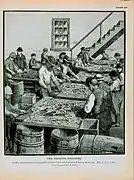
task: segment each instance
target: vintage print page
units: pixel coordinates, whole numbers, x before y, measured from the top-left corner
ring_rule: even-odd
[[[1,1],[1,54],[1,74],[0,78],[1,88],[1,96],[0,117],[1,121],[0,176],[3,180],[8,179],[12,180],[57,179],[97,180],[108,180],[112,179],[123,180],[133,180],[133,68],[133,1],[95,1],[72,1],[65,2],[59,1],[55,2],[39,1],[22,1],[24,2],[13,1],[7,2]]]

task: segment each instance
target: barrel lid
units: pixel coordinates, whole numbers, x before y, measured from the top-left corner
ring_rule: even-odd
[[[78,135],[78,132],[75,130],[69,130],[63,129],[65,130],[61,129],[54,129],[52,132],[51,136],[54,137],[61,139],[67,140],[76,139]]]
[[[38,134],[43,132],[43,129],[38,127],[30,127],[22,125],[17,125],[16,130],[16,131],[27,134]]]

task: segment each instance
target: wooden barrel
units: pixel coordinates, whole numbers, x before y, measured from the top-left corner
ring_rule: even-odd
[[[22,154],[44,154],[44,130],[43,128],[35,127],[29,127],[21,125],[17,125],[16,129],[15,140],[14,138],[15,146],[15,154],[21,155]]]
[[[54,129],[51,134],[50,144],[51,148],[49,149],[51,149],[51,153],[54,154],[75,154],[76,150],[78,146],[79,141],[78,138],[78,132],[75,130],[66,130],[58,129]]]
[[[111,154],[123,154],[124,152],[124,144],[123,139],[107,136],[93,135],[83,135],[80,140],[80,142],[78,148],[78,154],[85,154],[89,155],[94,154],[94,155]]]
[[[23,95],[24,93],[24,85],[23,81],[13,81],[11,85],[13,94],[16,95]]]
[[[14,107],[15,105],[20,103],[22,99],[22,95],[18,95],[14,94],[16,95],[13,94],[11,98],[11,102]]]

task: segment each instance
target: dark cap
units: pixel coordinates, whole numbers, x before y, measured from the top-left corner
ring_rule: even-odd
[[[32,58],[32,56],[36,56],[35,52],[34,54],[33,52],[31,55]]]
[[[15,60],[16,56],[15,52],[11,52],[9,55],[9,57],[14,58]]]
[[[48,52],[48,50],[49,49],[45,48],[44,47],[43,52]]]
[[[66,55],[66,53],[65,52],[61,52],[59,55],[59,57],[60,59],[62,55]]]
[[[115,52],[114,57],[118,57],[122,55],[120,53],[116,53]]]
[[[113,70],[112,70],[109,75],[109,76],[113,77],[117,77],[118,75],[117,71]]]
[[[119,63],[117,63],[115,67],[115,68],[119,69],[117,68],[122,68],[122,65]]]
[[[23,51],[22,47],[18,47],[17,50],[19,52],[23,52]]]
[[[86,50],[85,47],[82,47],[81,50]]]

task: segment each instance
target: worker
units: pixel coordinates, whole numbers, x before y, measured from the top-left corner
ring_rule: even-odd
[[[113,82],[110,87],[112,94],[112,99],[113,103],[116,113],[117,119],[116,117],[116,122],[114,126],[116,127],[120,126],[120,107],[122,102],[121,89],[121,81],[120,81],[118,72],[114,70],[112,70],[109,75],[111,78]]]
[[[14,61],[15,63],[22,72],[25,71],[27,71],[27,67],[28,69],[27,65],[26,58],[24,54],[23,55],[23,51],[22,47],[18,47],[17,49],[17,53],[16,57]]]
[[[75,73],[70,69],[69,64],[70,63],[66,57],[64,57],[62,67],[62,71],[64,75],[68,76],[69,79],[70,77],[69,78],[68,74],[72,76],[77,79],[79,78],[77,77],[79,76],[75,75]]]
[[[110,128],[112,127],[113,121],[112,123],[111,111],[112,103],[112,99],[106,91],[102,89],[97,86],[96,87],[97,82],[96,78],[92,77],[88,77],[86,80],[86,85],[89,89],[90,93],[91,92],[88,98],[86,103],[83,108],[85,113],[88,114],[88,118],[94,118],[99,120],[99,131],[100,135],[103,135],[110,136]]]
[[[17,115],[22,114],[26,112],[23,110],[21,110],[11,105],[10,101],[9,101],[11,98],[12,93],[13,95],[11,88],[8,86],[6,86],[5,89],[5,120],[6,120],[5,124],[5,128],[6,134],[5,139],[6,143],[5,141],[6,145],[7,143],[6,150],[8,149],[9,151],[13,151],[14,145],[14,138],[16,127],[16,125],[14,124],[16,116],[19,116]]]
[[[43,58],[41,61],[41,67],[39,71],[39,83],[41,87],[42,91],[43,97],[49,96],[52,92],[52,84],[54,83],[57,88],[58,91],[61,91],[60,85],[55,76],[53,72],[53,68],[55,65],[55,59],[53,59]]]
[[[9,78],[13,78],[11,77],[18,73],[23,71],[19,70],[19,69],[14,62],[14,61],[16,57],[16,56],[15,52],[11,52],[9,55],[9,57],[5,60],[4,64],[5,68],[4,66],[5,70],[4,68],[5,72],[5,75]]]
[[[88,62],[95,59],[91,57],[88,52],[87,52],[85,47],[83,47],[82,46],[81,51],[78,55],[80,57],[81,57],[82,62],[84,66],[90,66],[90,62]]]
[[[101,56],[102,54],[102,58],[99,60],[109,60],[109,58],[108,54],[104,51],[102,51]]]
[[[78,53],[76,60],[76,67],[84,67],[84,65],[81,59],[81,55],[79,54]]]
[[[104,83],[104,79],[102,75],[100,74],[96,74],[94,77],[96,78],[98,82],[98,86],[102,89],[109,93],[110,92],[111,93],[109,85],[105,82]]]
[[[117,64],[119,62],[121,58],[121,54],[117,52],[117,53],[114,54],[114,58],[115,58]]]
[[[31,58],[29,62],[29,69],[31,69],[37,65],[35,64],[39,62],[36,60],[36,55],[37,54],[33,53],[31,54]]]
[[[61,63],[62,65],[65,55],[66,57],[66,53],[65,52],[61,52],[59,55],[59,63]]]
[[[48,58],[48,49],[46,48],[44,48],[42,53],[41,56],[41,60],[45,58]]]

